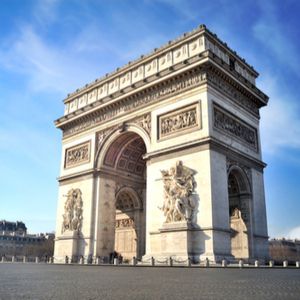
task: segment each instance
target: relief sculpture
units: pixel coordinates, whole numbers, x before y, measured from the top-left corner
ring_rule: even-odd
[[[180,221],[186,221],[191,222],[193,219],[196,206],[196,202],[195,197],[193,197],[195,187],[194,172],[190,169],[185,166],[183,166],[182,161],[178,161],[175,167],[173,167],[168,171],[161,171],[163,177],[164,187],[164,200],[163,207],[160,209],[163,211],[166,218],[165,223],[175,222]]]
[[[147,114],[133,120],[133,121],[144,129],[148,134],[150,137],[151,125],[151,115],[149,114]]]
[[[250,127],[250,125],[245,125],[240,121],[237,120],[228,113],[224,113],[224,112],[216,107],[214,107],[214,127],[236,138],[250,146],[256,150],[257,150],[257,133],[255,128]]]
[[[193,105],[193,106],[176,112],[165,115],[159,117],[160,132],[160,138],[182,131],[187,129],[192,128],[198,125],[197,118],[198,120],[197,113],[197,109],[196,105]]]
[[[86,142],[86,143],[80,145],[74,146],[76,147],[69,148],[66,150],[65,161],[65,166],[66,168],[76,166],[84,163],[89,162],[90,158],[90,142]]]
[[[73,189],[69,190],[67,196],[66,194],[67,199],[64,206],[63,222],[62,227],[62,233],[63,233],[68,230],[71,231],[78,231],[78,233],[81,229],[83,216],[83,208],[82,210],[83,203],[82,198],[82,194],[81,190],[77,188],[78,189]]]
[[[116,224],[115,227],[118,228],[129,228],[134,227],[134,222],[133,218],[125,218],[127,219],[122,219],[116,220]]]

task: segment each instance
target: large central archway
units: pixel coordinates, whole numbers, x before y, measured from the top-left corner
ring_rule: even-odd
[[[124,259],[132,259],[133,256],[140,258],[145,254],[145,225],[146,179],[146,163],[143,157],[146,152],[146,146],[142,137],[135,132],[129,131],[121,132],[117,132],[108,139],[105,146],[102,150],[100,170],[100,180],[101,182],[99,199],[100,207],[99,219],[98,252],[105,256],[110,255],[115,252],[123,256]]]

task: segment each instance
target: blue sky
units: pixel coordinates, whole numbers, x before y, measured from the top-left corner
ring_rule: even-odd
[[[265,171],[265,185],[269,232],[270,237],[300,237],[300,115],[299,84],[300,50],[299,27],[300,0],[276,1],[230,1],[138,0],[82,1],[70,0],[0,0],[0,181],[1,193],[0,218],[13,221],[24,220],[30,232],[54,231],[55,225],[58,185],[56,179],[59,175],[61,139],[61,132],[54,127],[53,120],[63,115],[63,100],[68,93],[169,41],[203,23],[258,70],[260,75],[257,86],[270,96],[269,106],[261,110],[261,135],[263,151],[263,159],[268,165]]]

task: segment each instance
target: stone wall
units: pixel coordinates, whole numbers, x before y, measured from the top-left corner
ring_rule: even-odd
[[[277,263],[281,265],[284,260],[288,260],[290,262],[300,261],[300,240],[294,239],[296,240],[292,240],[281,238],[283,239],[273,239],[269,240],[269,247],[270,259],[274,260],[276,264]]]

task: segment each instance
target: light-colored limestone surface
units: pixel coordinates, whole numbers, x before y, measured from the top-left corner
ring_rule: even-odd
[[[55,258],[56,262],[63,262],[67,256],[76,262],[82,255],[85,261],[100,257],[107,260],[115,250],[127,260],[133,256],[146,261],[152,256],[158,259],[164,259],[171,256],[180,260],[190,258],[196,261],[206,258],[216,261],[224,259],[264,259],[268,257],[267,230],[263,180],[264,164],[261,160],[261,150],[259,132],[259,109],[268,103],[268,97],[255,87],[255,79],[258,73],[203,25],[195,30],[135,61],[69,95],[65,101],[65,115],[54,122],[63,132],[61,170],[59,180],[59,195],[57,215]],[[80,189],[82,200],[81,227],[70,230],[62,229],[66,216],[66,203],[68,192]],[[235,211],[239,212],[240,219],[232,219]]]

